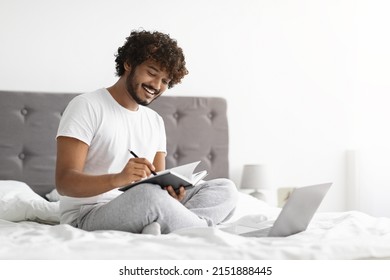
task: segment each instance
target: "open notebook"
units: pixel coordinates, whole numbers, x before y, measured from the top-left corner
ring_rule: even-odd
[[[207,171],[205,170],[198,172],[194,173],[195,169],[201,161],[198,161],[187,164],[179,166],[166,170],[158,172],[156,175],[152,175],[145,179],[136,182],[124,187],[120,188],[121,191],[125,191],[135,186],[143,183],[147,183],[158,184],[163,188],[170,185],[176,190],[182,186],[185,188],[189,188],[194,186],[203,180],[207,175]]]

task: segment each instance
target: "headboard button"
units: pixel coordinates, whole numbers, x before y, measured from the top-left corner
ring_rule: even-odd
[[[24,109],[21,109],[21,114],[25,116],[28,114],[28,110],[26,108],[22,108]]]
[[[18,156],[20,160],[24,160],[25,158],[26,157],[24,153],[19,153],[19,155]]]

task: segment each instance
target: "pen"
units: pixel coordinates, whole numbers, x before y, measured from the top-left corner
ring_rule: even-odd
[[[139,158],[133,151],[129,150],[129,151],[135,158]],[[153,175],[157,175],[157,173],[152,170],[150,170]]]

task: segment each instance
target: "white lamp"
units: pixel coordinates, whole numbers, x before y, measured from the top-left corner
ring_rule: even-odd
[[[255,191],[249,194],[259,199],[266,201],[266,195],[260,190],[268,189],[266,166],[262,164],[248,164],[243,166],[243,170],[240,189],[251,189]]]

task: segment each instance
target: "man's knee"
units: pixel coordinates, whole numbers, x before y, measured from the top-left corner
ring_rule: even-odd
[[[221,192],[221,194],[225,196],[226,199],[231,201],[235,204],[238,199],[238,192],[237,188],[235,184],[232,180],[224,178],[221,178],[213,180],[216,185],[219,186],[220,186],[219,192]]]
[[[158,204],[158,202],[162,199],[166,199],[167,192],[160,187],[160,186],[153,184],[141,184],[136,186],[129,190],[130,191],[129,195],[131,195],[133,200],[134,199],[139,202],[142,202],[147,207]]]

